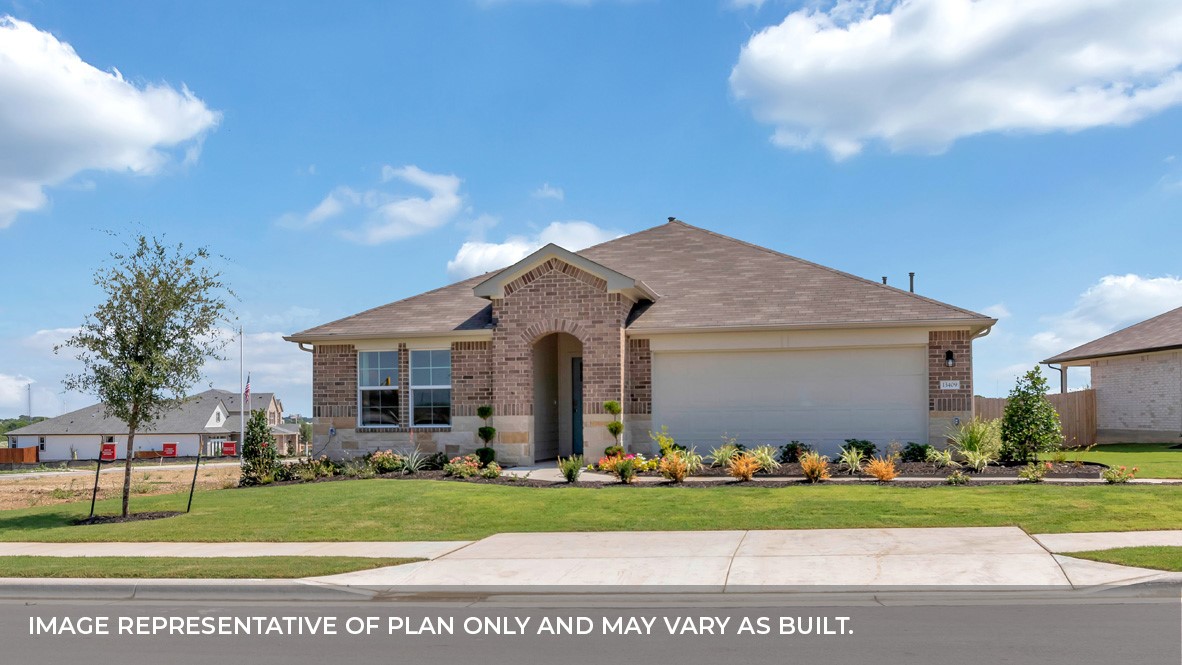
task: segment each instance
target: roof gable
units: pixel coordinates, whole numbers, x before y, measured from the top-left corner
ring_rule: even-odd
[[[1055,363],[1070,362],[1095,358],[1166,350],[1182,348],[1182,307],[1175,309],[1076,347],[1043,361],[1043,363]]]
[[[550,243],[514,264],[493,274],[473,288],[473,294],[480,298],[491,299],[505,298],[506,287],[525,276],[532,270],[550,261],[555,259],[603,280],[608,293],[623,293],[636,301],[644,299],[655,300],[656,296],[643,282],[593,261],[552,243]]]

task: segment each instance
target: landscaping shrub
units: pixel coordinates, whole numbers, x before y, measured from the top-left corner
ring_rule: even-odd
[[[971,480],[971,476],[959,470],[955,470],[945,479],[945,483],[949,485],[963,485],[968,484]]]
[[[426,456],[422,464],[421,470],[442,470],[449,461],[449,460],[445,453],[441,452],[437,452]]]
[[[759,471],[766,473],[771,473],[777,470],[780,466],[776,459],[779,451],[775,446],[765,445],[753,448],[745,453],[755,458],[758,461],[760,466]]]
[[[659,470],[662,476],[673,483],[682,483],[689,473],[689,465],[684,457],[676,452],[672,452],[662,457],[659,466]]]
[[[793,440],[781,447],[779,457],[779,461],[784,464],[797,463],[802,455],[812,450],[810,446],[799,441]]]
[[[1049,386],[1039,366],[1035,365],[1034,369],[1022,376],[1009,394],[1001,425],[1001,458],[1006,461],[1027,462],[1043,452],[1050,452],[1062,446],[1063,440],[1059,416],[1046,396]]]
[[[1117,467],[1108,467],[1102,471],[1101,476],[1108,484],[1121,484],[1126,483],[1135,478],[1135,474],[1138,472],[1138,468],[1134,466],[1131,470],[1124,466]]]
[[[761,469],[761,464],[759,459],[749,452],[745,452],[731,458],[728,465],[728,471],[731,476],[741,481],[751,481],[756,473]]]
[[[404,463],[404,458],[390,450],[372,452],[367,454],[364,459],[367,464],[377,473],[388,473],[402,470]]]
[[[605,457],[620,457],[624,455],[624,447],[617,445],[613,445],[606,448],[604,452]]]
[[[624,484],[631,484],[636,476],[637,470],[637,466],[636,459],[631,456],[623,456],[625,457],[613,458],[615,461],[612,468],[612,473]]]
[[[953,459],[953,453],[951,449],[940,450],[930,446],[925,457],[926,461],[933,464],[938,469],[953,467],[960,467],[959,463]]]
[[[909,442],[903,450],[901,454],[901,461],[906,463],[909,462],[923,462],[928,461],[928,453],[935,449],[929,444],[921,444]]]
[[[1018,474],[1019,478],[1026,481],[1035,483],[1042,482],[1052,465],[1049,461],[1044,463],[1030,462],[1023,467],[1019,469]]]
[[[814,451],[810,451],[800,457],[800,463],[802,468],[802,472],[808,482],[815,483],[830,479],[830,474],[828,464],[828,458]]]
[[[895,479],[898,475],[894,458],[891,456],[873,458],[866,463],[865,469],[867,473],[874,477],[880,482],[889,482]]]
[[[495,479],[501,476],[502,468],[495,462],[490,462],[482,468],[479,472],[480,477],[487,479]]]
[[[841,449],[838,460],[845,469],[847,474],[854,475],[862,470],[862,464],[866,458],[865,452],[858,448],[851,445]]]
[[[558,457],[558,467],[567,483],[572,483],[576,482],[583,469],[585,461],[582,455],[576,455],[565,458]]]
[[[461,478],[468,478],[478,474],[481,467],[480,460],[474,455],[470,454],[468,455],[455,457],[445,464],[443,470],[446,475]]]
[[[486,467],[495,462],[496,456],[496,452],[494,448],[486,446],[481,448],[476,449],[474,453],[479,460],[482,467]]]
[[[477,415],[484,421],[484,425],[478,428],[477,433],[478,436],[484,444],[484,448],[491,448],[491,443],[495,437],[497,430],[489,424],[489,420],[493,414],[493,407],[489,405],[485,405],[477,407]],[[493,456],[486,459],[482,455],[481,459],[485,465],[491,463],[495,458],[495,452]]]
[[[270,432],[270,427],[266,420],[266,415],[261,409],[251,414],[247,423],[242,454],[240,485],[246,486],[261,484],[264,477],[272,479],[275,471],[279,464],[274,439]]]
[[[717,448],[711,450],[709,454],[712,461],[712,466],[727,467],[731,459],[743,452],[736,444],[725,444]]]
[[[864,459],[868,459],[876,455],[878,452],[877,446],[870,441],[857,439],[846,439],[844,448],[847,449],[852,447],[861,451]]]
[[[978,473],[984,470],[986,466],[997,461],[997,457],[995,453],[983,451],[971,450],[966,451],[962,451],[961,456],[965,459],[965,464]]]
[[[673,437],[669,434],[666,426],[662,426],[658,432],[649,431],[650,439],[657,443],[661,456],[665,456],[671,451],[682,451],[686,450],[685,446],[676,444]]]
[[[624,429],[624,424],[619,420],[619,416],[622,412],[622,408],[619,402],[614,400],[605,401],[603,405],[606,412],[614,417],[614,420],[606,424],[608,430],[615,440],[615,447],[619,447],[623,450],[620,444],[620,437]]]
[[[428,459],[417,447],[404,456],[401,469],[403,474],[413,474],[425,469]]]

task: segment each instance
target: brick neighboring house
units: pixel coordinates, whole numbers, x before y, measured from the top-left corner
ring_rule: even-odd
[[[345,457],[387,447],[459,454],[478,447],[476,407],[493,405],[498,458],[509,463],[526,464],[580,452],[594,459],[611,443],[603,401],[618,400],[624,405],[625,443],[633,451],[652,452],[649,431],[666,425],[679,442],[705,449],[719,444],[724,432],[749,445],[801,440],[831,453],[847,438],[941,443],[949,425],[972,414],[972,340],[988,332],[995,319],[672,220],[668,223],[574,253],[550,244],[511,266],[288,336],[313,354],[314,450]]]
[[[1043,361],[1044,364],[1060,364],[1065,372],[1070,367],[1089,367],[1096,396],[1097,443],[1136,442],[1178,442],[1182,434],[1182,306],[1168,312],[1092,341]]]

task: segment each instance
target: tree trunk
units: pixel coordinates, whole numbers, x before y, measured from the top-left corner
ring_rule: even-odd
[[[126,518],[129,514],[129,500],[132,471],[133,446],[138,420],[138,406],[133,406],[132,411],[132,421],[129,425],[129,430],[126,447],[125,464],[125,471],[122,492],[122,516]]]

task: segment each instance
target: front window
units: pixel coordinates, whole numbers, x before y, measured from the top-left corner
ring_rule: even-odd
[[[365,351],[358,354],[359,425],[364,426],[396,426],[400,424],[399,411],[400,401],[399,396],[398,355],[397,351]]]
[[[451,373],[450,350],[411,350],[410,362],[412,402],[412,423],[416,426],[450,426],[451,404]]]

